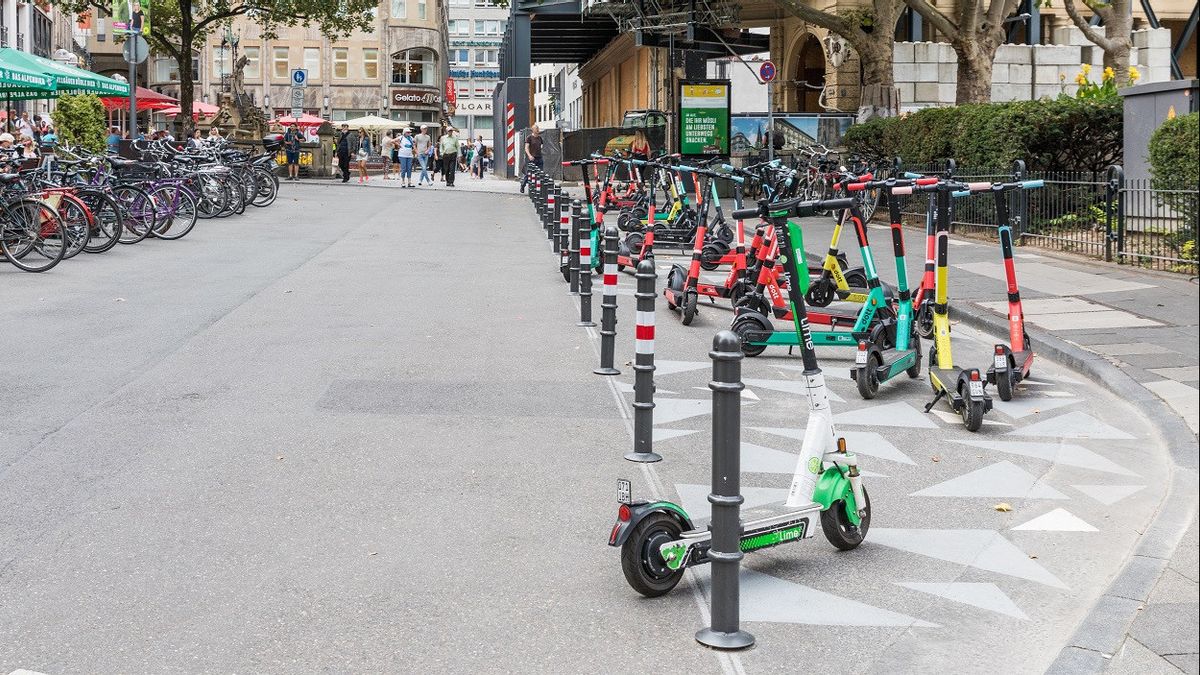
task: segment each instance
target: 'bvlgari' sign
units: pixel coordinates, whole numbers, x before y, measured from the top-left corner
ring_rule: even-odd
[[[393,106],[414,105],[438,105],[441,101],[441,96],[439,92],[435,90],[415,89],[392,89],[390,99]]]

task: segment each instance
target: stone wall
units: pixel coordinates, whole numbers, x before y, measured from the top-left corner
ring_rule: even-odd
[[[1073,96],[1077,88],[1074,79],[1084,63],[1093,65],[1091,79],[1098,82],[1103,68],[1103,51],[1088,41],[1078,29],[1071,26],[1055,29],[1054,44],[1033,46],[1023,45],[1003,45],[998,50],[993,70],[992,101],[1030,100],[1057,96],[1063,92]],[[897,42],[894,48],[896,86],[900,93],[902,112],[934,106],[954,105],[957,76],[957,57],[950,44],[926,42]],[[1170,30],[1161,28],[1140,30],[1133,33],[1134,48],[1131,54],[1131,64],[1137,67],[1141,75],[1140,83],[1170,81]]]

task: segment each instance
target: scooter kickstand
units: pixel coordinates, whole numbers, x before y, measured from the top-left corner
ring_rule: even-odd
[[[935,396],[924,408],[924,413],[929,413],[934,405],[935,405],[944,397],[946,393],[946,389],[941,389]]]

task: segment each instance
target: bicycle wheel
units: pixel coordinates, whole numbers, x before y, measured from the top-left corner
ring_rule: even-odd
[[[156,209],[152,198],[144,189],[131,185],[122,185],[114,188],[112,196],[122,209],[123,219],[123,229],[119,241],[123,244],[132,244],[140,242],[149,235],[156,222]]]
[[[152,191],[151,195],[159,207],[159,215],[153,233],[154,237],[170,240],[175,240],[187,235],[195,225],[197,218],[196,201],[189,191],[177,185],[164,185]]]
[[[112,249],[118,242],[123,231],[121,208],[113,198],[103,192],[97,191],[81,191],[78,196],[92,212],[92,220],[91,231],[88,244],[83,248],[86,253],[101,253]]]
[[[33,197],[25,197],[5,205],[0,223],[0,251],[16,268],[29,272],[41,272],[51,269],[61,261],[66,251],[66,237],[57,212],[47,204]]]
[[[87,209],[79,202],[67,195],[62,195],[57,207],[57,211],[66,237],[66,248],[63,259],[69,259],[83,251],[87,245],[90,237],[91,224],[88,215]]]
[[[210,174],[201,174],[198,178],[200,188],[197,195],[198,199],[198,216],[205,219],[216,217],[225,210],[229,200],[229,191],[227,186],[215,176]]]
[[[278,179],[270,172],[260,167],[255,167],[255,173],[257,177],[258,189],[256,194],[251,202],[252,205],[258,207],[264,207],[273,203],[277,197],[278,183]]]

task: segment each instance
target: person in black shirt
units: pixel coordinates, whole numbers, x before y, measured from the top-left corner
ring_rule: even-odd
[[[523,194],[530,174],[529,171],[531,166],[543,168],[543,145],[544,141],[540,135],[540,128],[536,125],[530,126],[530,134],[526,139],[524,145],[524,151],[527,159],[525,170],[522,175],[520,186],[520,190]]]
[[[354,144],[347,124],[343,124],[336,142],[337,147],[336,149],[338,165],[342,176],[341,183],[348,183],[350,176],[351,146]]]

